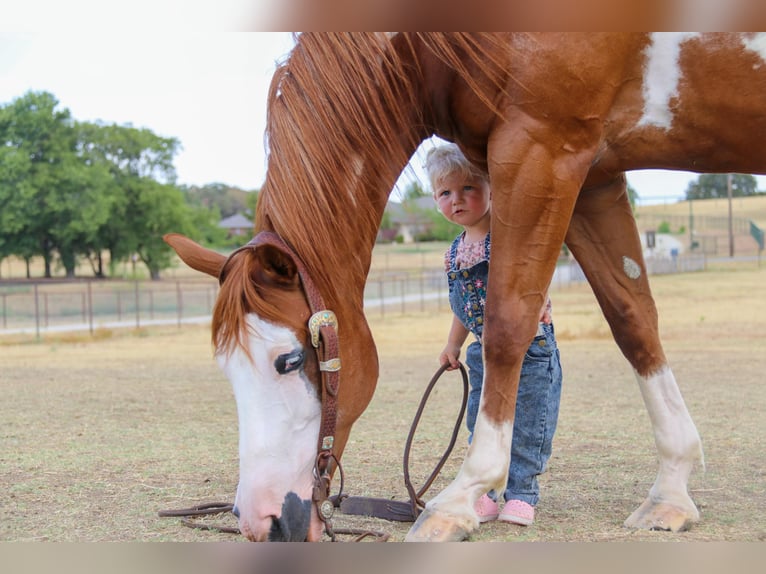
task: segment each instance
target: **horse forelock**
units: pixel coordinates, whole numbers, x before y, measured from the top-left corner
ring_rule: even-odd
[[[300,340],[306,340],[308,336],[307,317],[285,313],[286,309],[294,310],[295,305],[285,304],[277,288],[260,285],[254,280],[257,269],[255,258],[250,250],[244,250],[232,256],[227,265],[226,279],[221,286],[212,314],[212,339],[217,354],[229,354],[238,346],[250,357],[249,349],[246,340],[248,333],[247,314],[256,313],[262,320],[290,328]],[[268,300],[264,295],[263,289],[273,289]]]

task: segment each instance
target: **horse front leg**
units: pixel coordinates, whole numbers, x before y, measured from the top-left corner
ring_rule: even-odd
[[[702,462],[701,441],[667,361],[659,338],[657,310],[651,294],[638,233],[627,195],[625,179],[623,174],[608,185],[580,193],[567,237],[567,244],[583,269],[621,350],[632,366],[652,425],[659,458],[658,474],[646,500],[625,520],[626,527],[680,531],[699,519],[699,513],[687,490],[688,478],[696,462]]]
[[[524,157],[523,161],[495,163],[489,160],[492,191],[491,252],[483,335],[484,377],[478,415],[471,444],[455,480],[427,504],[406,537],[406,541],[455,541],[467,538],[480,524],[473,506],[479,497],[491,490],[504,492],[508,475],[519,378],[526,351],[534,337],[577,193],[587,167],[575,172],[572,161],[554,162],[549,151],[532,144],[509,157]],[[522,165],[545,166],[546,170],[521,169]]]

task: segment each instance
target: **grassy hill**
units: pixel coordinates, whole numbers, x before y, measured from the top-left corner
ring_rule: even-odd
[[[737,218],[751,219],[761,228],[766,228],[766,195],[732,198],[732,217]],[[672,203],[640,206],[636,209],[637,219],[639,222],[642,215],[661,215],[689,217],[690,209],[688,200]],[[723,199],[693,200],[691,208],[695,217],[705,216],[710,217],[728,217],[728,199]]]

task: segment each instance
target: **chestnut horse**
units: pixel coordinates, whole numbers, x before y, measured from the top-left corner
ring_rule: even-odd
[[[256,230],[276,233],[285,242],[259,241],[226,258],[175,234],[166,239],[190,266],[223,280],[212,318],[216,358],[234,386],[240,425],[240,480],[235,503],[243,535],[251,539],[318,540],[322,534],[322,520],[311,501],[317,472],[317,442],[326,392],[306,324],[314,310],[309,303],[308,281],[337,319],[340,365],[335,430],[328,472],[334,472],[354,423],[372,397],[378,375],[376,348],[363,312],[363,291],[377,232],[390,191],[419,143],[434,134],[457,143],[471,160],[489,172],[493,190],[492,229],[493,245],[484,334],[485,379],[474,440],[454,481],[429,503],[409,532],[407,540],[460,540],[479,526],[472,504],[482,494],[506,482],[520,368],[564,241],[582,266],[620,349],[633,368],[652,424],[660,468],[646,499],[626,520],[626,527],[679,531],[700,517],[687,489],[688,476],[702,457],[701,442],[664,353],[637,230],[626,191],[625,170],[659,168],[712,172],[765,173],[766,157],[766,34],[603,34],[302,34],[273,78],[268,106],[268,171],[256,213]]]

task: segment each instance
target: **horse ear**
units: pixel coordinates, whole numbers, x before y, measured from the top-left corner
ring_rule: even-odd
[[[192,268],[196,270],[218,278],[220,271],[226,260],[225,256],[214,251],[205,248],[183,235],[175,233],[171,233],[163,236],[163,240],[172,247],[183,261]]]
[[[282,287],[297,288],[300,283],[300,278],[297,266],[294,260],[286,253],[273,245],[265,244],[254,247],[254,256],[260,264],[258,267],[261,275],[260,279],[270,283],[278,285]]]

